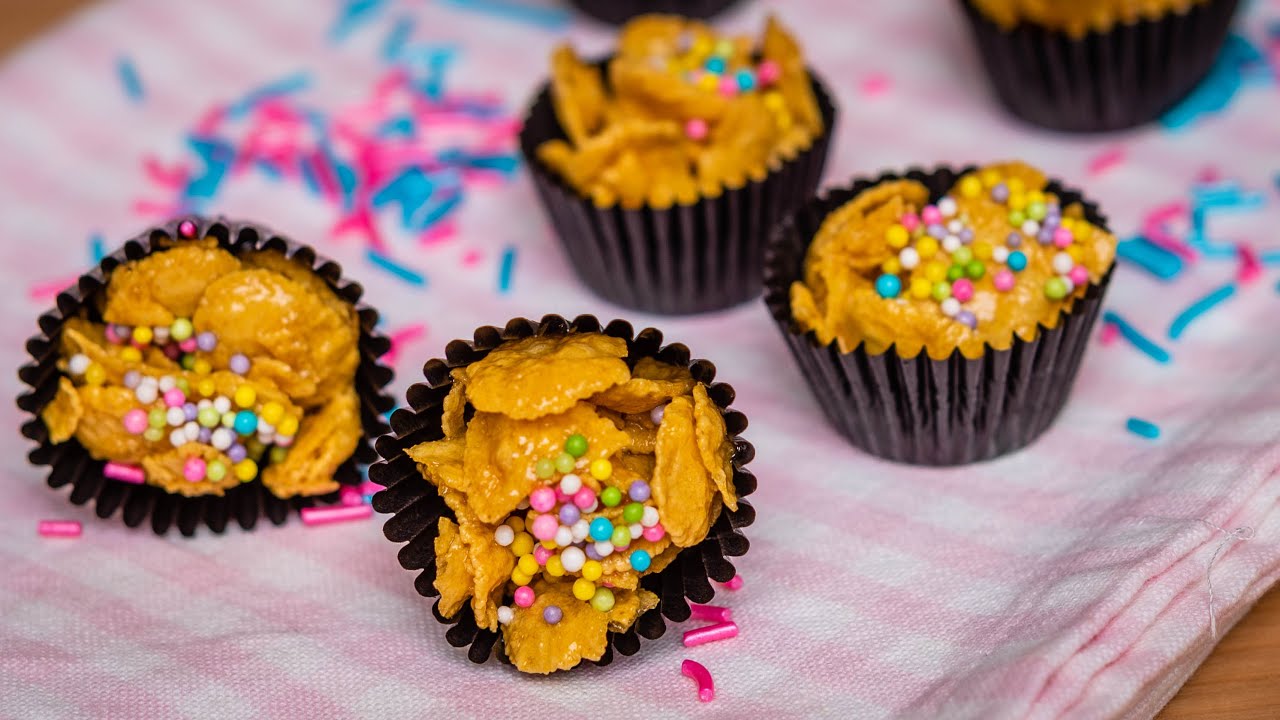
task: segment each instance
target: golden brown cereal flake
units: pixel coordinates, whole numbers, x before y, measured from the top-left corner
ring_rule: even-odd
[[[483,359],[465,368],[467,398],[478,411],[503,414],[511,418],[527,420],[568,410],[576,402],[627,380],[630,372],[622,358],[627,355],[626,341],[599,334],[574,334],[563,338],[532,337],[508,343],[492,351]]]

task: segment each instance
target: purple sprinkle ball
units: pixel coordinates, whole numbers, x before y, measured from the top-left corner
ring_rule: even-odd
[[[216,336],[211,332],[206,331],[198,334],[196,338],[197,346],[201,351],[208,352],[214,350],[217,344]]]
[[[962,324],[972,329],[976,328],[977,324],[976,316],[971,312],[967,310],[962,310],[956,314],[955,319]]]
[[[575,505],[570,502],[566,502],[560,509],[559,516],[561,523],[567,525],[571,525],[577,522],[580,517],[580,511]]]
[[[233,463],[237,463],[243,460],[247,457],[247,449],[242,445],[237,443],[231,446],[226,452],[228,457]]]
[[[559,623],[563,615],[562,610],[557,606],[551,605],[544,608],[543,615],[545,621],[549,624],[553,625]]]
[[[229,367],[232,372],[242,375],[246,374],[250,368],[250,361],[245,355],[238,353],[231,356],[229,363]]]
[[[643,502],[649,499],[651,491],[648,483],[642,480],[637,480],[632,482],[628,489],[628,494],[630,499],[635,502]]]

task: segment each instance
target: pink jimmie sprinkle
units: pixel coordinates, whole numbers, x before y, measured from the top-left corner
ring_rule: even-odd
[[[1154,244],[1177,255],[1185,261],[1193,263],[1196,259],[1196,254],[1191,248],[1175,237],[1165,228],[1165,224],[1173,220],[1187,215],[1188,209],[1186,203],[1174,202],[1153,209],[1145,216],[1143,224],[1143,235]]]
[[[79,277],[78,275],[73,277],[50,281],[43,282],[30,287],[28,290],[28,297],[33,300],[41,301],[53,299],[61,292],[69,289],[75,286]]]
[[[1110,346],[1116,341],[1120,334],[1119,327],[1112,323],[1104,323],[1099,338],[1100,343],[1105,346]]]
[[[189,179],[189,173],[187,167],[180,162],[170,167],[165,167],[156,157],[148,155],[143,160],[144,170],[151,181],[167,189],[177,189],[183,187]]]
[[[457,228],[454,222],[450,221],[446,221],[433,225],[419,235],[419,245],[424,246],[431,246],[451,239],[457,235]]]
[[[878,96],[883,94],[889,90],[891,86],[891,80],[887,75],[880,73],[876,73],[865,76],[861,81],[860,88],[862,95],[869,98]]]
[[[372,507],[363,503],[356,505],[303,508],[300,512],[303,523],[309,526],[315,526],[327,524],[368,518],[372,516]]]
[[[1221,172],[1216,166],[1206,166],[1199,171],[1196,177],[1196,182],[1200,184],[1209,184],[1217,182],[1221,179]]]
[[[714,624],[683,632],[683,644],[687,647],[694,647],[702,644],[738,637],[738,626],[731,621]]]
[[[141,484],[145,482],[145,473],[141,467],[137,466],[113,462],[107,462],[103,471],[103,475],[108,478],[130,483],[135,484]]]
[[[361,495],[370,496],[382,490],[382,486],[367,480],[362,482],[360,486]]]
[[[1126,151],[1121,147],[1114,147],[1101,152],[1090,159],[1087,166],[1087,170],[1090,175],[1097,176],[1109,170],[1122,163],[1126,157]]]
[[[340,503],[344,506],[351,506],[364,504],[364,496],[360,489],[354,486],[345,485],[340,488],[339,497]]]
[[[1237,270],[1237,280],[1242,284],[1249,284],[1259,279],[1262,274],[1262,266],[1254,250],[1248,244],[1240,243],[1237,247],[1239,262]]]
[[[480,251],[473,249],[464,252],[461,262],[464,267],[474,267],[482,261],[483,255]]]
[[[723,585],[731,591],[736,591],[742,588],[744,583],[742,576],[739,574]]]
[[[702,605],[694,603],[690,603],[691,613],[691,619],[718,622],[727,622],[732,621],[732,609],[727,607],[707,605]]]
[[[405,326],[390,332],[388,336],[392,347],[380,358],[385,364],[394,365],[401,349],[405,345],[424,336],[426,331],[425,325],[418,323]]]
[[[73,538],[82,536],[82,525],[79,521],[65,520],[42,520],[38,522],[37,531],[40,536],[45,537]]]
[[[681,674],[694,680],[697,684],[699,701],[704,702],[711,702],[715,697],[715,689],[713,680],[708,670],[701,664],[690,659],[684,659],[681,666]]]

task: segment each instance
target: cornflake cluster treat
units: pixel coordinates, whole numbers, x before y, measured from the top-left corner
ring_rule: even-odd
[[[434,588],[439,594],[438,614],[453,619],[468,605],[479,629],[500,632],[507,657],[522,672],[545,673],[572,668],[584,660],[600,660],[609,649],[609,634],[626,632],[660,601],[661,586],[650,582],[683,552],[705,540],[722,512],[737,511],[740,502],[734,486],[733,446],[722,411],[687,368],[642,356],[629,367],[627,341],[597,331],[537,336],[503,342],[482,359],[452,370],[453,385],[441,407],[443,438],[406,448],[421,477],[435,486],[453,517],[440,516],[434,544]]]
[[[826,217],[806,255],[803,279],[791,286],[792,313],[801,330],[813,330],[822,344],[836,340],[844,353],[865,342],[868,353],[877,354],[896,344],[898,355],[909,358],[924,349],[935,359],[945,358],[958,348],[968,359],[981,357],[985,348],[1008,349],[1016,336],[1031,341],[1040,327],[1055,328],[1061,311],[1066,310],[1109,270],[1115,257],[1116,237],[1085,220],[1080,204],[1065,205],[1046,187],[1045,175],[1022,163],[995,164],[963,175],[949,193],[931,202],[928,188],[914,180],[892,180],[865,190]]]
[[[108,461],[108,475],[139,481],[185,497],[220,495],[239,485],[257,481],[278,498],[323,495],[339,489],[334,472],[353,455],[364,434],[354,377],[359,363],[360,325],[354,305],[338,296],[312,269],[275,250],[233,251],[213,237],[197,237],[194,222],[180,224],[179,234],[146,256],[121,264],[109,273],[103,293],[60,327],[57,393],[40,414],[53,444],[76,440],[94,459]]]
[[[579,59],[570,47],[559,47],[552,59],[552,96],[556,113],[567,139],[550,139],[538,146],[537,157],[598,206],[669,208],[674,203],[686,205],[763,178],[771,171],[810,146],[826,130],[797,41],[775,20],[770,17],[758,46],[749,36],[719,36],[706,24],[676,16],[650,15],[631,20],[621,31],[616,54],[601,66]]]

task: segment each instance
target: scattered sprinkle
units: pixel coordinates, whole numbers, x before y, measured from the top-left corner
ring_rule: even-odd
[[[681,674],[694,680],[697,684],[699,701],[704,702],[709,702],[715,699],[715,689],[713,680],[708,670],[701,664],[690,659],[684,659],[681,665]]]
[[[1241,243],[1237,245],[1238,250],[1239,262],[1237,269],[1237,281],[1241,284],[1251,284],[1262,277],[1262,264],[1256,252],[1247,243]]]
[[[721,622],[683,632],[683,643],[685,647],[694,647],[702,644],[738,637],[738,627],[734,621]]]
[[[861,94],[868,98],[877,97],[884,94],[891,88],[891,79],[886,75],[882,73],[874,73],[864,77],[861,82],[860,87]]]
[[[501,18],[533,25],[550,30],[560,30],[570,22],[570,14],[561,8],[535,6],[512,0],[437,0],[440,4],[464,10],[487,14]]]
[[[344,0],[341,4],[341,9],[330,30],[328,36],[331,43],[339,43],[361,26],[373,20],[386,4],[386,0]]]
[[[28,297],[33,300],[40,301],[45,301],[55,298],[59,293],[72,287],[78,282],[79,274],[73,277],[42,282],[28,288]]]
[[[1197,300],[1176,316],[1169,328],[1168,335],[1171,339],[1178,339],[1192,322],[1206,312],[1235,294],[1236,288],[1234,283],[1228,283]]]
[[[141,104],[145,98],[144,90],[136,68],[131,59],[121,56],[117,61],[117,72],[126,95],[134,104]]]
[[[718,622],[725,622],[732,621],[732,609],[727,607],[690,603],[691,613],[691,619]]]
[[[366,259],[375,266],[412,285],[419,286],[425,286],[426,280],[424,276],[413,270],[400,264],[373,248],[367,248],[365,252]]]
[[[1154,342],[1149,339],[1114,311],[1105,311],[1103,318],[1105,322],[1113,324],[1117,327],[1120,334],[1136,348],[1159,363],[1166,364],[1172,360],[1169,353]]]
[[[340,486],[339,497],[340,504],[344,506],[349,506],[360,505],[364,503],[364,496],[358,487],[349,485]]]
[[[89,242],[91,262],[95,264],[101,261],[106,256],[105,241],[103,237],[100,233],[94,233],[90,238]]]
[[[401,16],[395,21],[384,42],[382,50],[383,59],[387,62],[393,62],[401,57],[405,48],[415,29],[414,20],[408,16]]]
[[[1136,236],[1117,243],[1117,257],[1142,269],[1162,280],[1171,280],[1181,273],[1184,264],[1180,255],[1152,242],[1143,236]]]
[[[734,578],[724,584],[724,587],[732,591],[736,591],[742,588],[744,584],[744,582],[741,574],[736,574]]]
[[[1158,425],[1143,419],[1136,417],[1130,417],[1126,422],[1126,429],[1132,433],[1148,439],[1157,439],[1160,434],[1160,429]]]
[[[1119,328],[1115,324],[1104,322],[1100,334],[1099,340],[1102,345],[1109,346],[1113,344],[1119,338]]]
[[[76,538],[82,536],[82,525],[79,521],[69,520],[39,520],[37,528],[38,534],[43,537]]]
[[[1126,158],[1126,150],[1122,147],[1114,147],[1102,151],[1088,160],[1087,171],[1091,176],[1098,176],[1115,167],[1123,163]]]
[[[1181,130],[1193,125],[1197,120],[1225,109],[1244,85],[1248,82],[1260,82],[1264,77],[1271,78],[1263,54],[1245,38],[1235,33],[1229,35],[1214,65],[1193,91],[1160,119],[1160,123],[1168,130]]]
[[[309,526],[313,526],[371,518],[373,513],[371,506],[362,503],[358,505],[352,505],[302,508],[300,512],[303,523]]]
[[[391,344],[390,349],[382,356],[381,361],[386,364],[394,366],[400,352],[406,344],[423,337],[426,331],[425,324],[416,323],[399,328],[388,333],[388,338]]]
[[[512,278],[516,257],[516,248],[513,246],[509,246],[504,249],[501,260],[498,281],[498,292],[504,294],[508,293],[511,288]]]

